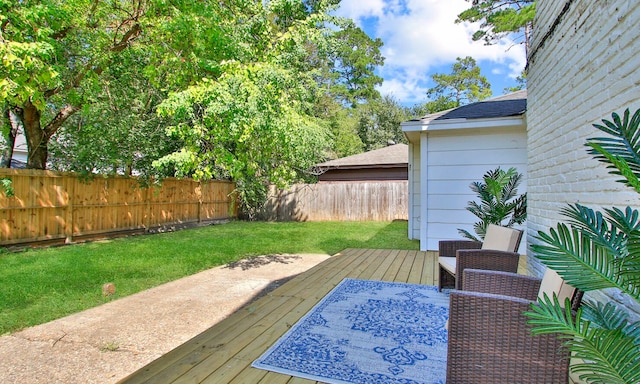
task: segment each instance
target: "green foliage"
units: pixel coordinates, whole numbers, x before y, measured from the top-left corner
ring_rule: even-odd
[[[236,57],[219,64],[220,76],[203,79],[182,92],[172,93],[159,107],[160,115],[177,123],[169,129],[170,134],[185,142],[179,154],[167,156],[155,162],[156,166],[165,170],[175,169],[178,173],[199,178],[228,178],[237,183],[242,212],[249,218],[255,218],[265,200],[268,184],[284,187],[308,177],[306,171],[332,153],[353,151],[361,145],[353,134],[353,121],[339,122],[337,118],[351,115],[340,108],[342,103],[354,103],[378,95],[374,87],[381,80],[373,74],[374,67],[383,61],[379,54],[380,42],[371,40],[351,22],[329,15],[336,1],[295,2],[281,0],[255,5],[251,23],[259,33],[247,41],[237,41],[249,47]],[[334,137],[347,139],[343,148],[331,143],[331,133]]]
[[[204,1],[180,0],[170,2],[153,0],[104,2],[85,0],[48,0],[39,2],[0,1],[0,55],[0,103],[15,112],[26,134],[30,152],[29,167],[43,168],[48,164],[55,169],[83,172],[106,172],[234,178],[239,175],[238,183],[251,206],[259,204],[266,182],[284,184],[306,176],[302,171],[312,160],[324,160],[329,153],[354,153],[363,150],[356,129],[355,105],[380,97],[375,87],[382,81],[373,71],[383,62],[380,39],[371,39],[351,21],[331,15],[339,0]],[[174,95],[163,104],[164,112],[156,115],[157,105],[170,94]],[[203,92],[213,92],[222,99],[211,99]],[[327,135],[330,126],[335,142]]]
[[[593,124],[599,130],[610,135],[610,137],[602,137],[589,139],[587,145],[591,148],[589,152],[596,159],[608,165],[608,169],[613,169],[612,173],[623,177],[620,181],[640,193],[640,109],[635,112],[630,118],[630,111],[626,108],[622,120],[616,112],[612,114],[612,121],[603,120],[603,124]]]
[[[369,151],[387,146],[390,141],[396,143],[406,143],[407,141],[401,129],[400,123],[408,119],[407,111],[396,100],[389,96],[385,96],[380,100],[372,100],[367,104],[359,106],[357,110],[359,119],[358,126],[358,134],[364,146],[364,151]]]
[[[282,187],[299,179],[300,173],[308,169],[322,158],[322,150],[327,147],[327,133],[321,123],[307,113],[306,99],[313,83],[306,82],[293,72],[271,64],[244,65],[232,63],[218,81],[205,81],[183,92],[171,95],[159,108],[161,114],[172,117],[181,123],[172,128],[172,133],[184,140],[187,152],[194,159],[174,166],[184,174],[189,174],[198,179],[216,178],[221,179],[227,178],[236,181],[243,210],[251,218],[255,216],[265,199],[267,185],[272,184]]]
[[[464,22],[480,22],[479,29],[473,34],[473,41],[484,40],[487,45],[492,44],[500,40],[508,34],[512,33],[523,32],[522,41],[525,45],[528,52],[529,47],[533,23],[536,12],[536,1],[526,0],[466,0],[472,2],[472,6],[468,9],[458,15],[457,23]]]
[[[333,56],[333,65],[331,66],[332,78],[335,79],[332,92],[354,107],[360,102],[371,101],[379,98],[379,93],[374,87],[381,84],[383,79],[374,74],[375,67],[382,66],[384,59],[379,51],[383,44],[379,38],[372,40],[366,33],[349,21],[343,28],[335,34],[335,52]]]
[[[5,196],[6,197],[13,197],[15,193],[12,183],[12,179],[4,177],[6,178],[0,178],[0,192],[2,192]]]
[[[494,224],[506,227],[511,227],[516,224],[522,224],[526,219],[526,213],[527,197],[526,193],[518,196],[517,189],[522,180],[523,175],[517,172],[516,168],[510,168],[506,171],[498,167],[497,169],[488,171],[483,177],[483,182],[473,182],[470,187],[477,195],[480,199],[480,202],[470,201],[466,209],[481,220],[474,224],[474,230],[478,237],[463,229],[458,229],[459,233],[466,238],[476,241],[482,241],[486,233],[486,229],[489,224]]]
[[[336,111],[332,112],[329,121],[331,136],[331,147],[328,151],[327,158],[338,158],[352,155],[362,153],[364,149],[364,145],[358,131],[359,121],[357,114],[358,109],[345,108],[335,103]]]
[[[428,90],[427,95],[441,108],[448,109],[483,100],[491,96],[491,87],[487,79],[480,72],[480,68],[472,57],[468,56],[464,58],[457,58],[455,63],[452,66],[452,72],[449,74],[433,74],[432,78],[436,86]]]
[[[594,313],[591,318],[596,318],[597,322],[590,321],[581,307],[574,316],[571,312],[571,306],[568,300],[564,303],[559,303],[557,297],[549,298],[546,294],[544,299],[540,301],[540,305],[532,305],[532,311],[525,314],[532,319],[528,322],[534,326],[533,334],[558,333],[560,338],[567,339],[566,346],[572,351],[575,358],[582,359],[588,363],[574,364],[571,369],[580,375],[580,379],[590,383],[637,383],[640,379],[640,350],[637,345],[640,340],[640,327],[636,324],[627,324],[627,317],[615,309],[611,303],[588,309]]]
[[[603,213],[575,203],[562,211],[569,224],[559,223],[547,233],[540,231],[536,237],[540,243],[530,246],[542,263],[558,272],[563,279],[578,289],[585,291],[613,288],[640,304],[640,211],[628,207],[624,210],[616,208],[605,209]],[[640,322],[630,323],[628,315],[622,308],[610,302],[606,304],[586,302],[573,321],[570,311],[561,309],[560,303],[555,299],[538,302],[526,315],[532,318],[531,323],[535,325],[533,333],[558,333],[560,337],[567,339],[567,346],[572,353],[585,360],[586,364],[578,364],[572,368],[584,380],[590,383],[637,383],[640,379]],[[638,171],[640,167],[640,148],[637,144],[640,131],[640,109],[630,120],[628,108],[621,119],[617,113],[612,113],[612,121],[603,120],[603,124],[594,124],[594,127],[611,136],[588,139],[589,153],[609,167],[611,174],[623,176],[619,182],[638,190]]]
[[[157,170],[152,167],[152,162],[178,149],[181,142],[166,135],[165,128],[170,122],[156,115],[156,107],[166,95],[148,80],[142,73],[149,60],[140,49],[133,47],[122,53],[122,60],[104,71],[101,90],[95,94],[95,101],[87,105],[78,113],[70,118],[67,123],[54,136],[50,146],[49,169],[63,171],[73,171],[88,175],[95,172],[105,174],[115,173],[128,175],[157,176]]]
[[[505,87],[504,90],[505,93],[509,93],[516,92],[521,90],[526,89],[527,83],[527,72],[525,68],[520,75],[516,78],[516,85],[512,87]]]

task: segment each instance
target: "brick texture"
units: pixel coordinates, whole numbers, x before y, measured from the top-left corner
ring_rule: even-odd
[[[633,112],[640,107],[640,73],[638,60],[640,52],[640,29],[636,26],[640,15],[640,2],[625,0],[609,1],[593,0],[538,1],[536,26],[529,59],[527,124],[528,128],[528,244],[536,243],[535,235],[541,230],[546,232],[564,218],[558,212],[569,203],[579,203],[595,209],[630,206],[640,208],[639,195],[616,181],[617,177],[608,174],[605,166],[588,155],[585,145],[587,138],[603,135],[591,125],[611,118],[612,111],[621,114],[627,107]],[[614,300],[629,308],[633,316],[640,318],[640,309],[631,301],[614,292],[600,292],[591,296],[604,300]],[[528,268],[533,275],[541,275],[545,268],[533,257],[528,257]]]

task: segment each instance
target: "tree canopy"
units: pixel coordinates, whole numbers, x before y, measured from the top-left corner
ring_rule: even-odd
[[[474,33],[473,38],[475,41],[484,40],[486,44],[492,44],[512,33],[521,33],[517,41],[524,43],[526,51],[529,52],[533,22],[536,11],[536,0],[466,0],[472,3],[472,6],[458,15],[456,22],[480,22],[479,29]]]
[[[330,139],[340,136],[348,139],[341,152],[361,149],[355,128],[336,124],[347,109],[380,97],[375,87],[383,81],[373,71],[384,61],[380,54],[381,40],[372,40],[350,20],[330,16],[340,0],[273,0],[266,2],[235,0],[221,2],[210,0],[127,0],[107,2],[84,0],[46,0],[35,2],[1,0],[0,5],[0,75],[0,101],[4,136],[12,133],[10,122],[15,121],[24,129],[28,146],[28,167],[43,169],[48,165],[58,169],[92,172],[99,171],[176,174],[202,178],[225,177],[237,180],[241,193],[259,195],[267,183],[281,184],[303,178],[306,165],[324,159],[338,148]]]
[[[468,56],[464,58],[457,58],[455,63],[451,66],[451,73],[447,74],[437,73],[431,76],[436,85],[428,90],[427,94],[431,99],[431,105],[428,109],[434,110],[433,112],[461,106],[467,104],[483,100],[491,96],[491,87],[489,82],[481,73],[480,68],[472,57]]]

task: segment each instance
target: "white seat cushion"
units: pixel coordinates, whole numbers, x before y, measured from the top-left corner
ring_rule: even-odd
[[[456,257],[439,257],[439,264],[447,271],[452,275],[455,276],[456,272]]]
[[[487,228],[485,237],[482,245],[482,249],[487,249],[504,251],[515,252],[517,251],[518,240],[520,236],[520,231],[516,229],[504,227],[492,224],[490,224]]]
[[[540,287],[538,296],[541,300],[545,294],[551,299],[555,292],[559,300],[560,304],[564,304],[565,299],[568,298],[571,300],[575,292],[575,288],[565,282],[554,270],[547,268],[543,277]]]

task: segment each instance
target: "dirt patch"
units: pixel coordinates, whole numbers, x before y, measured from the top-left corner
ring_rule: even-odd
[[[329,255],[306,254],[302,255],[269,255],[245,260],[209,270],[45,324],[34,327],[0,338],[0,383],[112,383],[119,380],[214,325],[245,305],[281,285],[289,279],[326,260]]]

